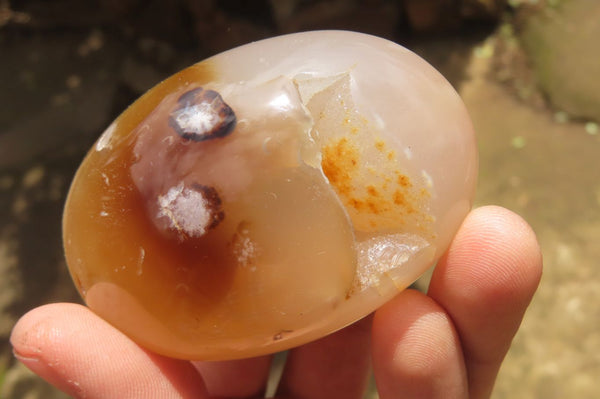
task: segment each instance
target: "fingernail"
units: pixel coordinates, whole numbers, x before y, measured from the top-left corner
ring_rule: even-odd
[[[18,353],[13,349],[13,354],[16,359],[22,363],[29,369],[36,374],[40,375],[47,374],[48,368],[46,364],[40,359],[35,357],[22,355]]]

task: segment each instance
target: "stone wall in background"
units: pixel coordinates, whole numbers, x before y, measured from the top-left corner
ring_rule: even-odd
[[[596,0],[548,0],[535,6],[529,5],[521,8],[515,21],[517,33],[528,56],[539,86],[556,109],[567,113],[573,117],[600,121],[600,44],[600,3]]]

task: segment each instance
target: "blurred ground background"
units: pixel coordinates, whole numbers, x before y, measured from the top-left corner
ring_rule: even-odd
[[[499,376],[493,398],[600,398],[600,272],[597,264],[600,257],[600,56],[600,2],[593,0],[369,0],[338,1],[296,0],[271,1],[149,0],[21,0],[0,0],[0,398],[65,398],[13,361],[8,339],[12,325],[28,309],[51,301],[78,301],[62,257],[60,226],[62,206],[73,172],[94,140],[129,103],[163,78],[203,58],[248,41],[300,30],[335,28],[357,30],[389,38],[412,49],[438,68],[460,92],[471,114],[478,134],[481,159],[480,181],[476,205],[499,204],[518,212],[534,227],[544,250],[545,270],[542,283]],[[377,398],[373,390],[367,397]],[[426,278],[417,284],[425,287]]]

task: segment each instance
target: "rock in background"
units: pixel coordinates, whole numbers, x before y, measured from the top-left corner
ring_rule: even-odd
[[[535,6],[525,5],[519,9],[515,22],[518,35],[532,65],[538,84],[554,107],[577,118],[600,120],[600,3],[596,0],[548,0]]]

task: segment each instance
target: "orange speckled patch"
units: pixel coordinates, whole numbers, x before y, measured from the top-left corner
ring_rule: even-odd
[[[342,138],[332,145],[326,146],[323,150],[322,167],[324,172],[331,184],[335,187],[338,194],[345,197],[351,195],[352,187],[352,180],[358,169],[359,150],[351,144],[347,138]]]
[[[356,230],[365,232],[384,231],[416,231],[423,232],[429,230],[432,219],[425,211],[430,195],[427,189],[419,186],[411,181],[410,177],[401,171],[387,146],[383,140],[375,140],[372,145],[376,151],[371,153],[371,157],[368,162],[361,158],[368,149],[358,145],[347,136],[332,140],[322,148],[322,160],[321,165],[324,173],[342,200],[352,220]]]

